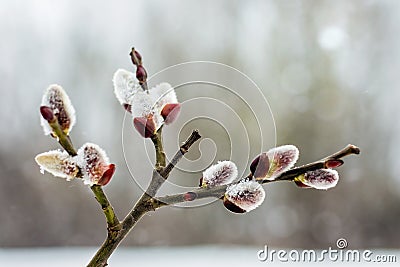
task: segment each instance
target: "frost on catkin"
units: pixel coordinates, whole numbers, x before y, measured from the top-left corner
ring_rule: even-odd
[[[241,213],[248,212],[255,209],[264,201],[265,197],[265,192],[261,184],[255,181],[251,180],[246,180],[230,186],[226,190],[224,197],[224,204],[226,208],[233,212],[237,213]]]
[[[207,186],[211,187],[221,185],[228,184],[235,180],[238,175],[238,171],[236,166],[233,162],[229,161],[219,161],[218,163],[211,166],[203,172],[202,182],[201,186],[205,187]]]
[[[99,147],[98,145],[90,143],[86,143],[78,150],[77,161],[78,166],[81,168],[83,175],[84,183],[90,185],[98,184],[100,179],[102,178],[104,173],[110,169],[110,165],[109,160],[104,150]]]
[[[69,181],[75,178],[79,171],[75,158],[71,157],[66,151],[61,152],[60,150],[52,150],[54,151],[45,152],[40,154],[35,157],[35,160],[40,167],[43,174],[45,170],[46,171],[52,174],[57,177],[65,178]]]
[[[307,172],[306,173],[295,178],[295,181],[298,186],[303,187],[311,187],[316,189],[325,190],[332,188],[336,186],[339,180],[339,175],[337,171],[336,170],[328,169],[320,169],[316,170]]]
[[[70,132],[76,121],[75,110],[68,96],[62,87],[58,85],[54,84],[48,87],[45,92],[42,98],[41,106],[45,106],[51,109],[59,124],[64,133],[68,134]],[[53,130],[45,119],[41,116],[41,124],[46,135],[51,134]]]

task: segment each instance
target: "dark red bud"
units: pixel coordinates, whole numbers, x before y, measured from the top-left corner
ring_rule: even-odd
[[[268,173],[270,165],[269,159],[267,154],[266,153],[262,153],[253,160],[250,166],[250,170],[253,175],[256,179],[259,178],[265,178]]]
[[[142,65],[138,65],[140,66],[137,66],[136,73],[136,78],[140,81],[138,82],[142,83],[146,82],[147,78],[147,73],[145,69]]]
[[[336,168],[344,164],[344,161],[339,159],[334,159],[336,160],[329,160],[325,162],[325,167],[328,168]]]
[[[42,116],[46,121],[51,122],[55,120],[55,117],[53,111],[50,107],[45,106],[41,106],[40,108],[40,112]]]
[[[112,177],[115,171],[115,164],[110,164],[108,170],[105,171],[102,176],[97,183],[99,185],[104,186],[108,184]]]
[[[123,104],[124,109],[128,112],[131,113],[131,108],[133,107],[129,104],[125,104],[127,103]]]
[[[181,107],[180,103],[172,103],[170,104],[166,104],[163,108],[161,112],[161,115],[164,119],[165,124],[167,124],[167,125],[175,121],[179,115]]]
[[[299,187],[304,188],[309,188],[311,187],[307,185],[298,180],[294,180],[295,184]]]
[[[196,199],[197,198],[197,194],[194,192],[188,192],[186,193],[185,193],[183,197],[184,201],[192,201]]]
[[[223,203],[225,207],[226,208],[230,211],[234,213],[243,213],[247,212],[230,201],[225,197],[224,196]]]
[[[155,131],[156,131],[156,127],[152,116],[147,117],[149,118],[141,117],[135,117],[133,121],[135,129],[139,132],[139,134],[145,138],[149,138],[154,135]]]
[[[131,59],[133,64],[137,66],[137,65],[141,65],[142,63],[142,57],[138,51],[136,51],[133,47],[130,53]]]

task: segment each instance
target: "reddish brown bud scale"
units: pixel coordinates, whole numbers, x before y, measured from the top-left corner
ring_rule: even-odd
[[[138,82],[142,83],[146,82],[147,78],[147,73],[145,69],[142,65],[138,65],[140,66],[137,66],[136,73],[136,78],[140,81]]]
[[[234,213],[239,213],[239,214],[247,212],[245,210],[239,207],[233,203],[225,197],[223,199],[223,203],[225,207],[226,208],[230,211]]]
[[[253,160],[250,166],[250,170],[254,178],[263,178],[267,176],[269,170],[270,164],[268,156],[266,153],[262,153]]]
[[[108,170],[104,172],[102,177],[101,177],[97,183],[99,185],[104,186],[108,184],[112,177],[115,171],[115,164],[110,164]]]
[[[131,112],[132,108],[132,105],[128,104],[123,104],[124,109],[128,112],[131,113],[133,112]]]
[[[185,193],[183,197],[184,201],[192,201],[196,199],[197,198],[197,194],[194,192],[188,192],[186,193]]]
[[[132,63],[137,66],[137,65],[141,65],[142,63],[142,57],[138,51],[136,51],[133,47],[129,55],[131,56]]]
[[[250,165],[250,170],[253,175],[257,167],[260,157],[261,156],[256,156],[258,157],[254,158]]]
[[[42,116],[45,120],[49,122],[53,122],[55,119],[55,117],[53,111],[50,107],[45,106],[41,106],[40,108],[40,112]]]
[[[336,168],[344,164],[344,161],[340,159],[336,159],[334,160],[329,160],[325,162],[325,167],[328,168]]]
[[[141,65],[142,63],[142,57],[138,51],[136,50],[135,49],[134,53],[138,61],[138,64]]]
[[[145,138],[149,138],[154,135],[154,134],[156,130],[156,126],[152,117],[152,116],[147,117],[149,118],[141,117],[135,117],[133,121],[135,129],[139,132],[140,136],[141,135]]]
[[[166,104],[163,108],[161,112],[161,115],[164,119],[165,124],[167,124],[167,125],[172,123],[176,120],[179,115],[181,107],[180,103],[169,103],[171,104]]]

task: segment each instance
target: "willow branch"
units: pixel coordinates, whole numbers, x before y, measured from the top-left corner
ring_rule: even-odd
[[[165,153],[163,148],[162,137],[162,126],[151,138],[152,141],[154,145],[155,149],[156,158],[155,169],[158,170],[166,166],[166,158]]]
[[[258,182],[263,183],[267,183],[279,181],[293,181],[294,178],[309,171],[318,170],[316,169],[326,168],[329,163],[334,160],[339,160],[344,157],[353,154],[360,154],[360,149],[353,145],[349,145],[341,150],[329,156],[317,161],[298,167],[293,168],[283,173],[274,180],[263,180]],[[202,188],[187,192],[178,194],[160,197],[157,197],[157,200],[152,204],[155,209],[162,207],[174,204],[190,201],[211,197],[220,198],[225,194],[226,188],[230,185],[223,185],[210,188]]]
[[[120,228],[120,224],[111,204],[110,203],[101,186],[94,185],[90,187],[95,196],[95,200],[96,199],[100,205],[105,216],[107,224],[109,231]],[[67,134],[63,132],[57,120],[53,121],[55,122],[50,122],[49,124],[53,130],[54,134],[57,138],[60,145],[66,150],[69,155],[74,156],[78,155],[74,147],[70,138]]]
[[[109,234],[104,242],[92,259],[88,265],[89,266],[107,266],[107,260],[125,237],[141,218],[149,211],[154,211],[157,201],[154,196],[165,181],[170,173],[178,162],[194,143],[201,138],[201,137],[197,130],[193,131],[189,137],[182,145],[171,161],[166,167],[166,158],[162,143],[162,127],[151,139],[155,148],[156,159],[155,168],[149,186],[136,203],[134,207],[124,219],[121,224],[121,229],[117,231],[115,235],[111,235]]]
[[[109,231],[113,231],[121,229],[121,225],[113,209],[113,208],[103,190],[101,186],[97,185],[94,185],[90,187],[95,196],[96,199],[101,206],[101,207],[106,218],[107,223]]]

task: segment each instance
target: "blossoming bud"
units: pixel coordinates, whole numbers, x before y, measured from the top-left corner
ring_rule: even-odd
[[[131,103],[133,95],[140,90],[140,86],[137,81],[134,74],[133,73],[123,69],[118,69],[114,74],[113,78],[114,92],[118,100],[123,107],[130,113],[130,109],[131,108],[127,109]]]
[[[52,150],[54,151],[45,152],[40,154],[35,157],[35,160],[40,167],[42,172],[47,171],[55,176],[65,178],[69,181],[75,178],[79,172],[79,168],[74,158],[69,155],[66,151],[61,152],[60,150]]]
[[[78,150],[77,154],[77,165],[81,168],[83,175],[84,183],[91,186],[96,184],[99,185],[106,185],[110,180],[115,170],[115,165],[109,163],[109,160],[104,150],[99,147],[98,145],[90,143],[86,143]]]
[[[274,180],[283,173],[288,170],[292,168],[296,162],[299,156],[299,152],[296,146],[290,145],[284,145],[279,147],[273,148],[268,151],[267,154],[270,160],[270,166],[269,171],[266,177],[267,180]]]
[[[156,130],[156,126],[152,115],[151,115],[147,117],[138,117],[134,118],[133,123],[135,128],[143,138],[149,138],[155,134]]]
[[[111,179],[115,171],[115,164],[109,164],[108,168],[109,169],[105,171],[102,176],[99,180],[97,184],[103,186],[107,185]]]
[[[216,164],[211,166],[203,172],[203,175],[200,186],[205,187],[209,186],[210,187],[227,184],[231,183],[238,175],[238,171],[236,166],[233,162],[229,161],[220,161]]]
[[[68,134],[74,125],[76,120],[75,115],[75,111],[68,96],[62,87],[58,85],[54,84],[48,87],[45,92],[42,99],[41,105],[41,113],[42,115],[41,120],[41,124],[43,129],[46,136],[54,132],[48,123],[51,118],[51,113],[56,117],[62,131],[66,134]],[[42,107],[47,107],[43,109]]]
[[[337,185],[339,178],[338,172],[336,170],[328,169],[318,169],[318,170],[306,172],[306,173],[295,178],[294,180],[297,185],[301,187],[311,187],[316,189],[320,189],[327,190],[327,189],[335,187]]]
[[[162,118],[163,116],[164,122],[166,125],[173,123],[177,118],[179,116],[181,105],[178,103],[172,103],[170,104],[166,104],[162,110],[161,113]]]
[[[250,166],[250,170],[254,178],[258,179],[262,179],[266,177],[269,171],[269,168],[270,164],[269,159],[267,153],[262,153],[253,160]]]
[[[253,180],[246,180],[248,181],[243,181],[233,185],[229,186],[226,190],[223,201],[225,207],[232,212],[237,213],[243,213],[248,212],[256,208],[264,201],[265,197],[265,192],[262,186],[257,182]]]

